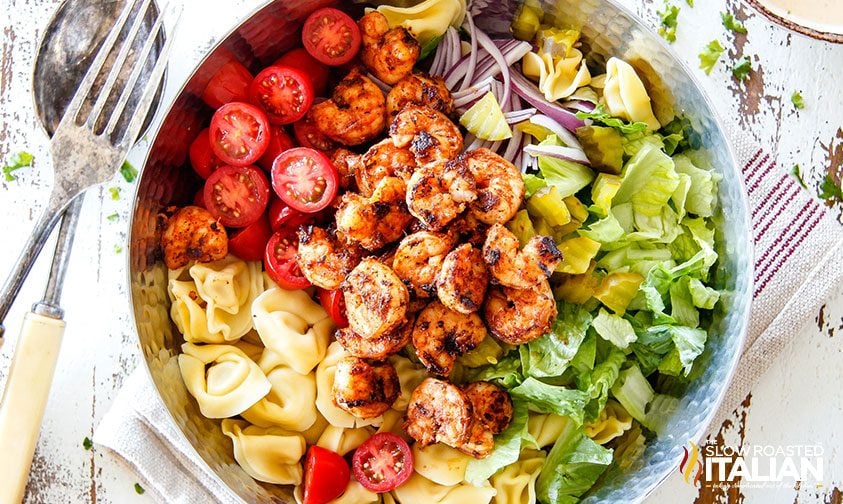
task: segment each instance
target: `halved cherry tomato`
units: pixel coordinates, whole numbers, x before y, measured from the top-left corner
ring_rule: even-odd
[[[324,504],[343,494],[350,480],[350,472],[347,462],[338,454],[330,450],[314,445],[309,448],[307,453],[304,470],[303,504]]]
[[[224,166],[213,172],[204,185],[204,200],[210,213],[224,225],[230,227],[245,227],[253,223],[262,216],[269,202],[269,184],[263,171],[253,166],[240,167]]]
[[[276,66],[286,66],[295,68],[300,70],[311,79],[315,96],[324,96],[327,90],[328,82],[330,71],[328,67],[314,58],[303,48],[298,48],[287,52],[272,64]]]
[[[198,190],[194,196],[193,205],[200,207],[207,210],[207,205],[205,204],[204,195],[204,186]]]
[[[294,134],[300,146],[311,148],[323,151],[331,151],[337,147],[336,143],[318,129],[314,123],[307,117],[293,124]]]
[[[227,103],[248,101],[249,93],[249,87],[252,82],[253,77],[247,68],[237,61],[230,61],[221,67],[208,83],[202,95],[202,100],[211,107],[216,109]]]
[[[212,118],[209,130],[210,142],[213,152],[225,163],[234,166],[246,166],[254,163],[263,155],[267,148],[270,135],[268,119],[262,110],[250,104],[241,102],[233,102],[224,105],[215,112]]]
[[[271,279],[284,289],[293,290],[306,288],[311,285],[301,271],[296,258],[298,247],[298,238],[295,229],[284,228],[272,235],[266,246],[264,258],[265,268]]]
[[[368,490],[379,493],[387,492],[396,488],[408,480],[413,472],[413,458],[412,453],[406,441],[398,436],[388,432],[383,432],[372,436],[357,448],[353,456],[352,465],[355,479]]]
[[[229,251],[242,260],[247,261],[261,261],[265,253],[266,246],[273,233],[270,227],[268,220],[265,216],[261,216],[258,220],[246,227],[231,234],[228,243]]]
[[[346,14],[334,8],[326,7],[313,12],[306,20],[302,29],[302,40],[305,48],[314,58],[327,65],[341,65],[351,60],[357,53],[361,44],[361,37],[359,29],[354,20]]]
[[[270,137],[268,145],[262,157],[258,160],[257,164],[262,168],[268,171],[271,170],[272,164],[277,156],[295,146],[293,141],[283,126],[277,125],[270,125]]]
[[[292,67],[270,66],[260,72],[255,78],[250,87],[250,94],[251,102],[259,106],[265,111],[270,122],[274,124],[289,124],[302,118],[312,105],[314,97],[312,82],[302,71]]]
[[[300,212],[291,208],[281,198],[273,197],[270,203],[268,211],[268,217],[270,225],[273,231],[278,231],[283,228],[297,229],[299,225],[305,224],[309,222],[313,219],[314,215]]]
[[[319,288],[318,293],[319,302],[328,313],[336,325],[340,328],[348,327],[348,323],[343,292],[339,289],[333,290],[328,290]]]
[[[226,164],[213,153],[210,142],[209,129],[207,128],[200,132],[191,144],[189,154],[191,165],[198,175],[204,179],[207,179],[211,173],[221,166]]]
[[[295,210],[308,213],[314,213],[326,207],[332,202],[338,191],[338,173],[328,157],[322,152],[304,147],[298,147],[285,152],[278,157],[273,164],[271,172],[272,185],[275,192],[282,200]]]

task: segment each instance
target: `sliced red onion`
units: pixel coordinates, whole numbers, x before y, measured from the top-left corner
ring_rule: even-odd
[[[381,89],[384,94],[388,94],[392,90],[392,86],[386,83],[379,79],[370,72],[367,72],[366,76],[378,87]]]
[[[542,114],[538,114],[529,118],[529,122],[545,128],[549,130],[559,138],[565,145],[582,150],[582,148],[576,136],[560,125],[558,122],[547,116]]]
[[[446,35],[450,40],[451,49],[446,54],[446,68],[449,68],[456,64],[461,57],[461,46],[458,32],[453,27],[449,27]]]
[[[531,118],[538,111],[534,108],[528,108],[530,109],[515,110],[505,113],[504,115],[506,119],[509,124],[516,124],[522,122]]]
[[[442,75],[445,68],[445,56],[449,49],[449,40],[444,33],[436,50],[436,54],[430,68],[430,75]]]
[[[517,129],[513,131],[513,137],[509,139],[507,147],[503,155],[504,158],[514,163],[514,159],[517,154],[521,151],[521,147],[523,136],[522,132]]]
[[[498,140],[500,141],[495,141],[491,143],[487,146],[488,149],[496,153],[498,153],[499,150],[503,142],[503,141]]]
[[[471,48],[469,54],[468,68],[459,90],[461,90],[472,84],[472,81],[476,67],[477,59],[478,47],[477,30],[474,24],[472,15],[469,10],[466,14],[466,22],[469,28],[469,33]]]
[[[569,109],[585,112],[592,112],[596,106],[595,104],[584,100],[569,100],[561,104],[564,108]]]
[[[536,162],[534,157],[526,153],[526,149],[531,145],[526,145],[522,151],[521,156],[520,162],[521,172],[525,173],[536,170]]]
[[[511,75],[513,90],[525,100],[544,114],[556,121],[565,128],[572,132],[584,125],[584,122],[576,117],[574,113],[546,100],[543,95],[533,83],[519,72],[513,71]]]
[[[508,71],[509,67],[522,59],[524,55],[528,53],[531,49],[530,43],[525,42],[519,42],[510,46],[506,49],[499,52],[502,54]],[[495,76],[501,72],[500,63],[496,60],[490,58],[482,63],[478,63],[476,78],[481,79],[491,76]]]
[[[466,90],[455,93],[452,96],[454,100],[454,106],[458,108],[463,107],[469,103],[477,100],[490,91],[491,87],[491,79],[480,82]]]
[[[590,166],[590,162],[582,150],[570,147],[546,145],[545,146],[531,145],[525,146],[524,151],[532,156],[546,156],[566,160],[585,165]]]

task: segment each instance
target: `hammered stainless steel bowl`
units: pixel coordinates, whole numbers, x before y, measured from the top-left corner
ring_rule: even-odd
[[[611,55],[628,60],[642,75],[657,106],[655,111],[661,120],[668,120],[673,111],[686,114],[703,136],[705,157],[722,177],[720,227],[718,233],[721,257],[715,276],[718,286],[726,291],[712,327],[712,335],[698,364],[703,371],[691,384],[662,437],[650,441],[640,462],[626,471],[612,470],[586,498],[587,503],[639,502],[676,468],[686,442],[701,438],[727,389],[743,344],[751,295],[751,253],[749,216],[741,178],[725,130],[698,84],[665,44],[634,15],[611,0],[543,0],[545,12],[561,26],[581,26],[588,57],[598,65]],[[278,0],[245,17],[196,69],[177,96],[151,142],[151,148],[142,169],[131,224],[129,266],[131,297],[139,340],[149,373],[175,423],[221,485],[231,491],[227,498],[249,502],[293,502],[291,489],[258,483],[245,474],[233,460],[230,441],[221,433],[218,422],[204,418],[182,384],[176,359],[182,339],[170,321],[166,271],[157,248],[158,212],[163,206],[189,203],[200,182],[188,165],[188,147],[213,112],[199,99],[205,86],[217,70],[233,57],[255,71],[297,43],[297,30],[308,13],[333,1]],[[474,0],[472,9],[480,26],[490,32],[505,33],[509,27],[506,21],[517,7],[517,0]]]

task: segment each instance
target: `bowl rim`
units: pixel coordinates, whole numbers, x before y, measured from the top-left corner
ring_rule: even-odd
[[[806,26],[785,17],[771,10],[759,0],[747,0],[748,4],[763,15],[769,20],[776,24],[793,32],[818,40],[839,44],[843,44],[843,33],[837,33],[824,31]]]

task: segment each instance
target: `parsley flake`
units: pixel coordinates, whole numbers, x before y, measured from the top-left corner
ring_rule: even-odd
[[[120,173],[128,183],[132,183],[136,179],[138,172],[129,162],[124,160],[124,161],[120,168]]]
[[[721,12],[721,17],[723,25],[729,30],[735,33],[747,34],[747,30],[744,24],[740,21],[736,20],[732,14],[728,12]]]
[[[691,7],[694,7],[694,0],[686,0],[687,5]]]
[[[7,182],[11,182],[17,180],[17,176],[13,175],[13,172],[19,169],[31,166],[34,159],[34,157],[31,153],[24,151],[20,151],[11,156],[6,165],[1,168]]]
[[[732,69],[732,73],[735,78],[740,81],[743,81],[747,79],[752,69],[750,61],[748,57],[744,56],[741,60],[738,61]]]
[[[82,445],[85,450],[89,450],[92,448],[93,444],[91,440],[87,437],[86,436],[83,440]]]
[[[115,212],[111,214],[106,217],[107,220],[113,222],[118,220],[119,216],[119,214]]]
[[[145,493],[145,489],[138,483],[134,483],[134,488],[137,494],[141,495]]]
[[[843,201],[843,190],[840,185],[837,184],[830,174],[826,174],[820,185],[818,193],[819,198],[827,201],[835,199]]]
[[[807,186],[802,176],[800,164],[795,164],[791,169],[791,175],[795,178],[802,188],[807,189]]]
[[[710,73],[724,51],[724,49],[718,40],[715,39],[708,43],[704,50],[699,54],[700,64],[700,68],[704,70],[707,75],[710,75]]]
[[[120,196],[120,188],[118,187],[111,187],[108,189],[112,200],[116,201],[119,200]]]
[[[603,125],[617,129],[624,135],[635,133],[645,132],[648,127],[646,123],[642,122],[637,122],[627,123],[620,119],[609,115],[602,104],[596,107],[592,112],[577,112],[576,117],[581,120],[590,119],[596,122],[602,123]]]
[[[121,253],[123,251],[123,247],[119,245],[115,245],[114,248],[114,253],[117,254]]]
[[[664,11],[657,11],[661,19],[661,25],[659,29],[659,34],[666,40],[671,43],[675,42],[676,38],[676,33],[678,22],[679,7],[665,3],[664,7]]]
[[[803,97],[799,91],[794,91],[791,97],[791,101],[796,109],[804,109],[805,105]]]

